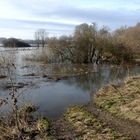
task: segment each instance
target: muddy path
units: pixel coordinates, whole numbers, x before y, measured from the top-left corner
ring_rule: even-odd
[[[96,105],[91,105],[86,107],[88,111],[92,114],[102,122],[105,122],[109,127],[113,128],[117,131],[125,135],[127,135],[127,134],[131,136],[133,138],[131,139],[140,140],[140,124],[139,124],[136,122],[126,119],[119,118],[115,116],[114,116],[110,113],[97,107]]]
[[[69,124],[64,118],[59,118],[61,119],[51,121],[50,128],[50,135],[54,137],[54,139],[61,140],[73,140],[80,136],[80,133],[77,133]]]
[[[130,140],[140,140],[140,126],[138,123],[131,121],[118,118],[109,113],[105,111],[100,109],[94,105],[88,105],[90,106],[86,106],[85,108],[88,113],[93,116],[100,122],[104,125],[105,128],[109,128],[116,131],[118,133],[123,136],[127,136]],[[50,133],[55,139],[60,139],[71,140],[81,138],[81,136],[85,133],[84,131],[80,132],[75,129],[63,116],[61,119],[55,120],[51,122]],[[94,122],[91,126],[87,126],[88,129],[88,127],[92,130],[96,129],[95,128],[95,125]],[[101,132],[105,130],[97,130],[97,134],[98,132],[100,136],[101,135],[103,134]],[[96,138],[99,139],[101,138]],[[102,129],[104,129],[103,127]]]

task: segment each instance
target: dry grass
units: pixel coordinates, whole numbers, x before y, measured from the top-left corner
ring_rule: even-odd
[[[96,95],[95,99],[95,103],[100,107],[108,111],[117,115],[118,116],[132,120],[137,121],[139,124],[140,122],[140,75],[138,76],[132,77],[128,77],[121,86],[110,85],[106,87],[101,89]]]
[[[28,140],[32,140],[30,139],[37,140],[43,140],[48,139],[50,138],[48,133],[49,125],[47,118],[35,118],[33,117],[33,113],[36,109],[32,106],[27,105],[27,106],[22,107],[19,111],[18,109],[18,120],[15,121],[15,114],[11,113],[10,116],[6,117],[1,117],[0,122],[0,140],[16,140],[18,139],[23,140],[21,139]],[[16,121],[18,121],[19,126],[17,128]]]
[[[30,61],[33,62],[39,62],[48,63],[49,59],[49,52],[48,48],[44,47],[46,48],[39,47],[41,48],[36,48],[36,50],[33,50],[32,53],[28,54],[24,56],[24,60]]]
[[[70,124],[80,136],[76,139],[87,140],[118,140],[129,140],[129,138],[120,134],[114,130],[108,127],[106,124],[102,123],[92,115],[86,111],[87,110],[81,107],[70,107],[65,115],[65,117],[66,121],[70,123]]]

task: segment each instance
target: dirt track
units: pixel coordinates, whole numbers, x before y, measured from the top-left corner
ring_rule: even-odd
[[[140,140],[140,124],[139,124],[136,122],[125,119],[118,118],[114,116],[110,113],[106,111],[102,110],[98,108],[94,105],[90,105],[92,106],[88,106],[87,109],[90,113],[91,113],[102,122],[105,122],[109,127],[113,128],[117,131],[123,134],[127,134],[126,135],[128,134],[133,138],[131,139]]]
[[[56,120],[51,122],[51,126],[50,126],[51,128],[50,133],[55,139],[60,140],[73,140],[81,134],[76,133],[73,128],[71,128],[69,124],[63,119],[65,118],[60,118],[62,119]]]
[[[100,122],[104,123],[108,127],[115,130],[117,132],[123,135],[129,136],[130,139],[135,140],[140,140],[140,125],[138,123],[128,120],[121,119],[114,116],[112,114],[98,108],[94,105],[90,105],[86,107],[86,110],[92,115],[97,118]],[[69,140],[73,140],[80,137],[80,133],[75,130],[64,118],[61,118],[61,119],[53,121],[51,124],[51,128],[50,132],[52,136],[53,135],[55,139],[62,139]]]

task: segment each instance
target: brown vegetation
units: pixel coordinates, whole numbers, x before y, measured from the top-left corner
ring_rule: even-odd
[[[49,124],[47,118],[36,118],[36,120],[33,116],[33,112],[36,111],[35,107],[31,105],[27,105],[25,106],[20,108],[17,113],[18,115],[18,116],[15,121],[15,112],[11,112],[10,115],[10,116],[5,117],[1,117],[0,120],[0,140],[18,140],[16,139],[23,140],[27,140],[31,139],[36,140],[42,139],[43,140],[49,138],[48,130],[49,128]],[[17,123],[18,121],[18,125],[17,127]]]
[[[135,76],[137,77],[133,77],[126,79],[126,80],[123,85],[122,85],[118,87],[112,84],[106,87],[101,89],[96,96],[95,101],[98,106],[120,117],[129,119],[137,122],[140,123],[140,76]]]
[[[93,115],[89,113],[86,109],[87,108],[81,107],[76,106],[74,107],[70,107],[65,114],[63,121],[62,119],[55,122],[53,128],[52,133],[56,138],[63,139],[71,139],[92,140],[96,139],[97,140],[103,140],[101,139],[110,140],[128,140],[132,138],[130,137],[122,134],[116,131],[115,130],[113,127],[111,128],[103,122],[101,122]],[[60,127],[55,127],[55,126],[59,126]]]
[[[64,62],[77,63],[97,63],[100,61],[108,61],[112,63],[118,63],[116,64],[132,62],[132,61],[137,58],[138,59],[140,55],[139,36],[140,25],[138,23],[136,26],[132,27],[124,28],[122,27],[113,32],[109,31],[108,27],[103,26],[102,28],[97,28],[96,23],[90,24],[83,23],[83,24],[76,26],[73,36],[66,36],[64,35],[58,38],[54,37],[47,38],[45,30],[40,30],[35,33],[35,37],[37,44],[41,44],[37,46],[43,46],[41,47],[47,46],[48,49],[42,51],[42,53],[39,57],[43,58],[43,60],[47,59],[46,63],[47,62],[51,62],[49,63],[55,62],[60,63]],[[49,49],[49,55],[44,51],[48,51]]]

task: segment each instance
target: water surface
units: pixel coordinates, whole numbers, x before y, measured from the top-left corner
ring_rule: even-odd
[[[19,97],[20,104],[31,103],[36,105],[39,107],[38,112],[40,114],[45,115],[52,118],[60,117],[67,108],[72,105],[85,105],[91,102],[94,102],[94,95],[101,87],[105,86],[111,82],[115,84],[121,83],[126,76],[131,75],[136,75],[140,73],[140,66],[124,66],[102,65],[98,65],[96,68],[92,65],[83,65],[61,64],[43,64],[23,61],[23,56],[29,55],[34,51],[28,50],[24,51],[18,50],[16,52],[12,50],[16,64],[16,68],[11,69],[12,76],[14,83],[25,83],[29,85],[19,90],[23,90]],[[7,78],[0,81],[0,98],[6,98],[10,91],[6,89],[3,89],[4,85],[11,81]],[[54,77],[58,77],[65,76],[67,77],[57,80],[49,80],[49,76]],[[1,73],[4,74],[6,73],[5,67],[1,67]],[[34,76],[26,76],[27,74],[31,74],[34,73]],[[7,110],[6,107],[0,110]],[[9,50],[8,53],[12,53]],[[42,76],[46,74],[48,76]]]

